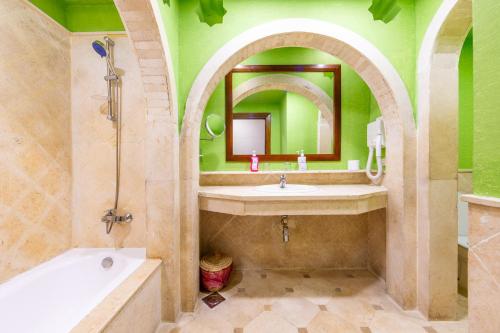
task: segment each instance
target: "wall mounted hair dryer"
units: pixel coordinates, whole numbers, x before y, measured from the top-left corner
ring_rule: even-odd
[[[373,183],[377,183],[381,178],[383,173],[382,156],[382,148],[385,147],[385,140],[384,127],[383,122],[381,116],[374,121],[368,124],[367,129],[367,144],[369,149],[369,153],[367,162],[366,167],[366,175]],[[371,169],[373,158],[374,151],[375,151],[377,168],[377,172],[374,176],[371,172]]]

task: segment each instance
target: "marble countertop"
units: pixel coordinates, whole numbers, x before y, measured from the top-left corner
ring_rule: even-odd
[[[314,185],[317,189],[316,191],[304,193],[274,193],[260,191],[256,190],[256,186],[203,186],[199,188],[199,196],[209,198],[217,198],[229,200],[259,201],[270,200],[274,201],[315,200],[354,200],[363,199],[376,196],[387,196],[387,189],[382,186],[377,186],[358,184],[353,185]]]
[[[199,200],[200,210],[237,215],[273,216],[278,215],[356,215],[387,207],[387,191],[386,187],[358,184],[356,185],[314,185],[317,189],[312,192],[303,193],[295,192],[282,193],[258,191],[255,186],[203,186],[199,188]]]

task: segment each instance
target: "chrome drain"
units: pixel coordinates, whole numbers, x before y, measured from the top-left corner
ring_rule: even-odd
[[[112,267],[114,262],[112,258],[110,257],[106,257],[101,261],[101,265],[104,269],[108,269]]]

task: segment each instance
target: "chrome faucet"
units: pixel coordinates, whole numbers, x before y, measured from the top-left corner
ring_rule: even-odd
[[[111,231],[111,229],[114,223],[122,224],[127,223],[131,223],[133,219],[133,218],[132,214],[128,213],[122,216],[121,215],[117,215],[117,213],[116,209],[108,209],[102,217],[100,222],[106,223],[107,230]]]
[[[283,174],[280,177],[280,188],[285,188],[287,183],[286,176],[287,175]]]

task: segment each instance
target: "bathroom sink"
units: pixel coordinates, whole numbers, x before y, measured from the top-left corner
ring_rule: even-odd
[[[279,184],[274,184],[270,185],[266,185],[256,186],[255,189],[256,191],[270,193],[275,194],[286,193],[290,194],[297,193],[308,193],[317,191],[318,189],[317,187],[309,185],[295,184],[287,184],[285,188],[281,188]]]

